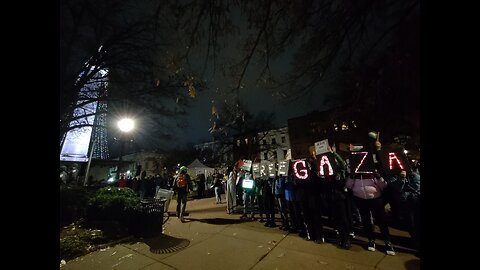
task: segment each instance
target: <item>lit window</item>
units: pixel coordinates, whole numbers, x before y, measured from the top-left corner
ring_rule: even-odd
[[[348,126],[346,124],[342,124],[342,130],[348,130]]]

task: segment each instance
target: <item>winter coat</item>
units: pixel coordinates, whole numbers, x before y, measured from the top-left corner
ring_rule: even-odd
[[[377,177],[372,174],[361,174],[359,175],[355,175],[354,178],[350,177],[348,178],[346,183],[346,187],[352,190],[354,196],[359,198],[366,199],[372,199],[381,197],[383,189],[388,185],[382,177]]]

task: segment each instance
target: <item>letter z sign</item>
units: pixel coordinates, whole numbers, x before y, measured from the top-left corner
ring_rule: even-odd
[[[352,152],[349,159],[350,161],[350,171],[353,173],[373,173],[375,169],[373,158],[372,154],[368,152]]]

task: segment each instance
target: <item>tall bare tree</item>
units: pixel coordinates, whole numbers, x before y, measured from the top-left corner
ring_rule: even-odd
[[[162,117],[185,112],[181,107],[188,104],[189,97],[195,97],[198,90],[207,86],[201,81],[208,74],[222,74],[230,83],[230,89],[225,90],[227,106],[235,110],[246,81],[254,77],[263,90],[269,89],[273,95],[289,100],[323,90],[317,86],[331,74],[348,78],[350,70],[367,65],[374,67],[386,63],[376,60],[391,42],[397,42],[398,31],[405,26],[418,28],[418,24],[405,23],[419,10],[419,0],[394,1],[340,0],[270,0],[264,1],[242,0],[182,0],[150,1],[130,0],[126,1],[112,0],[64,0],[61,5],[61,87],[60,112],[61,136],[69,127],[80,90],[94,79],[100,69],[109,69],[108,81],[112,87],[107,98],[121,101],[119,109],[125,100],[156,116],[149,120],[161,122]],[[350,96],[359,94],[357,87],[350,93],[336,83],[335,90],[344,93],[330,97],[345,101]],[[212,129],[225,130],[234,119],[227,121],[212,121]],[[280,67],[287,58],[292,66],[286,70]],[[246,116],[235,112],[237,120]],[[168,100],[175,100],[173,107]],[[339,74],[336,70],[346,71]],[[166,137],[173,135],[165,133]]]
[[[200,80],[176,61],[175,40],[171,39],[175,32],[167,15],[171,13],[163,4],[156,1],[118,0],[66,0],[61,2],[60,71],[60,139],[69,130],[94,124],[85,121],[85,116],[98,114],[94,111],[86,112],[81,110],[88,104],[100,101],[108,101],[111,113],[120,113],[123,109],[135,107],[138,115],[147,112],[151,115],[148,121],[159,123],[159,115],[167,117],[184,113],[183,107],[188,103],[189,97],[195,97],[197,91],[204,86]],[[108,85],[108,89],[97,87],[99,82]]]
[[[228,101],[233,108],[239,101],[239,94],[248,78],[255,76],[263,89],[268,89],[276,96],[289,100],[307,95],[317,91],[324,91],[318,86],[329,76],[348,75],[337,70],[348,70],[361,65],[376,65],[381,64],[374,59],[385,50],[390,43],[397,42],[399,30],[406,25],[417,29],[419,25],[406,22],[419,11],[419,0],[396,1],[392,0],[383,1],[325,0],[316,1],[310,0],[225,1],[220,0],[208,1],[197,1],[193,0],[180,3],[183,19],[187,21],[178,28],[184,30],[189,44],[187,54],[200,47],[207,52],[204,60],[213,59],[213,65],[208,66],[221,71],[231,82],[231,95],[235,97]],[[291,68],[283,72],[278,72],[281,59],[290,59]],[[334,95],[329,98],[343,99],[344,95]],[[237,44],[226,46],[226,39]],[[337,91],[344,90],[338,87]]]

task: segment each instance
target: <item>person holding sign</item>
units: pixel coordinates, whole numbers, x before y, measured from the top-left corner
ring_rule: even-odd
[[[292,175],[286,175],[285,192],[285,198],[287,203],[288,211],[290,217],[291,225],[289,232],[295,233],[299,232],[301,235],[306,235],[303,224],[304,224],[300,208],[301,210],[300,204],[297,198],[296,191],[296,186]],[[303,231],[303,233],[298,231]]]
[[[281,217],[282,223],[281,227],[279,228],[285,231],[289,231],[290,229],[289,218],[287,210],[287,206],[285,198],[285,190],[286,180],[287,176],[283,175],[277,177],[274,182],[274,193],[276,200],[279,213]]]
[[[326,173],[319,175],[324,181],[324,193],[330,212],[330,217],[333,217],[334,223],[334,227],[338,232],[338,243],[341,248],[350,249],[351,245],[350,235],[351,229],[351,218],[352,220],[351,210],[347,201],[348,199],[348,194],[345,185],[346,178],[345,173],[347,168],[346,163],[340,155],[336,151],[335,144],[332,147],[328,146],[328,150],[334,158],[332,166],[328,166],[335,168],[332,174]],[[320,172],[327,171],[326,169],[322,170],[319,169]],[[321,166],[324,163],[320,163]]]
[[[351,164],[351,175],[346,182],[346,187],[352,190],[355,204],[359,209],[365,233],[368,238],[368,242],[367,249],[370,251],[375,251],[375,238],[373,233],[373,229],[370,216],[373,214],[374,219],[380,228],[381,233],[385,244],[386,253],[389,255],[395,255],[395,252],[391,243],[388,227],[385,221],[385,211],[382,196],[383,191],[387,184],[384,180],[373,167],[372,155],[368,152],[361,152],[352,154],[350,158]],[[356,160],[360,162],[352,162]],[[352,157],[358,157],[356,159]]]
[[[263,197],[263,207],[265,214],[266,218],[266,222],[264,225],[265,227],[269,227],[273,228],[277,226],[275,222],[275,198],[273,190],[274,184],[273,185],[275,177],[263,176],[267,178],[263,181],[262,191]]]
[[[391,199],[390,203],[392,211],[396,220],[407,228],[414,243],[417,249],[419,249],[419,237],[420,229],[419,231],[420,205],[420,176],[414,172],[410,171],[409,173],[403,169],[399,174],[387,177],[388,187],[390,190]]]
[[[263,216],[264,214],[264,206],[263,191],[263,187],[264,181],[263,177],[257,176],[254,175],[255,187],[255,203],[258,207],[260,218],[259,222],[265,222],[265,220]]]
[[[325,241],[322,216],[323,208],[322,200],[323,186],[317,172],[317,166],[315,166],[316,161],[312,158],[308,158],[305,163],[307,166],[305,167],[307,178],[301,180],[297,179],[296,182],[297,185],[296,194],[300,203],[301,211],[304,223],[304,226],[306,234],[305,240],[312,241],[318,244],[323,244]]]
[[[244,214],[239,218],[244,219],[249,219],[253,220],[254,216],[254,210],[255,188],[255,181],[254,181],[251,173],[247,172],[241,171],[245,172],[243,174],[243,178],[240,180],[242,184],[242,186],[244,190],[243,194],[244,208]],[[250,213],[250,217],[248,217],[248,213]]]

